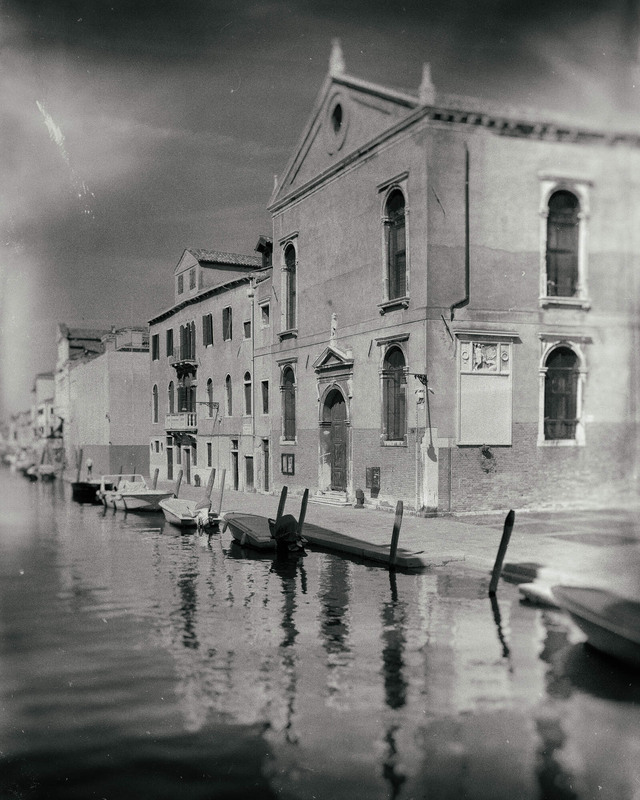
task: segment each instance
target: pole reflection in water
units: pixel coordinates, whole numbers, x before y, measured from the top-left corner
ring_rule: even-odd
[[[403,657],[406,640],[405,634],[407,609],[406,604],[400,601],[398,596],[397,579],[395,570],[389,570],[390,601],[385,602],[382,609],[383,669],[386,705],[393,710],[401,709],[406,703],[407,684],[403,674],[404,662]],[[382,773],[390,788],[390,797],[395,800],[399,795],[406,778],[399,766],[401,760],[396,739],[397,733],[401,726],[395,722],[388,725],[384,735],[384,740],[386,747]]]
[[[283,672],[286,677],[286,713],[285,738],[288,744],[298,744],[298,738],[295,733],[293,725],[297,684],[297,677],[296,668],[298,659],[294,647],[298,631],[295,626],[296,596],[296,584],[299,571],[302,585],[306,585],[306,576],[301,559],[276,556],[272,565],[272,571],[280,577],[283,597],[281,626],[285,635],[280,644],[281,664]]]

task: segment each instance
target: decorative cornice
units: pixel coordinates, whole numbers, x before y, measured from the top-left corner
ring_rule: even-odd
[[[621,130],[592,128],[570,120],[551,120],[551,113],[545,121],[546,112],[540,112],[537,119],[535,111],[500,107],[472,98],[457,98],[453,96],[441,96],[435,99],[447,101],[431,106],[419,106],[417,99],[384,89],[350,77],[343,76],[332,81],[374,93],[403,104],[414,110],[383,132],[302,185],[287,193],[267,207],[270,212],[275,213],[295,200],[309,193],[381,146],[395,136],[421,121],[438,124],[468,126],[474,129],[484,129],[496,135],[552,142],[568,142],[580,145],[616,146],[620,144],[640,149],[640,132],[633,129]]]

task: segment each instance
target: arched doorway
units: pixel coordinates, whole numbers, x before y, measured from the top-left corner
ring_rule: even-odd
[[[330,489],[334,491],[346,491],[348,467],[347,460],[348,447],[347,412],[345,398],[338,389],[333,389],[326,397],[323,409],[323,418],[322,425],[324,433],[325,455],[330,471]]]

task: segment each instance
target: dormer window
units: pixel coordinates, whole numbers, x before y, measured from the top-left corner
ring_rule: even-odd
[[[196,288],[196,270],[197,269],[193,268],[189,270],[189,286],[190,290],[192,290]]]
[[[183,274],[181,274],[177,276],[177,293],[181,295],[184,291],[184,278]]]

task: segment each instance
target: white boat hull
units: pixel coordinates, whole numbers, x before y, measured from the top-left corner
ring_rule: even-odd
[[[181,528],[195,528],[197,524],[196,516],[197,512],[196,508],[197,504],[196,501],[187,500],[183,500],[175,498],[171,498],[160,501],[159,505],[167,522]]]
[[[640,666],[640,602],[620,596],[607,590],[587,587],[555,586],[553,593],[559,604],[570,616],[586,635],[590,644],[595,648],[635,666]]]
[[[124,493],[114,492],[112,500],[113,507],[118,510],[129,511],[155,511],[160,510],[159,502],[172,496],[174,492],[166,492],[159,490],[148,490],[135,493]]]

